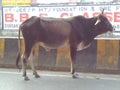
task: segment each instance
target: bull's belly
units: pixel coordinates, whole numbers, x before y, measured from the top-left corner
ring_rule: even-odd
[[[54,43],[50,44],[41,42],[39,42],[39,45],[46,49],[46,51],[49,51],[51,49],[63,48],[64,47],[68,48],[69,46],[69,41],[67,39],[66,41],[59,43]]]
[[[70,46],[69,41],[67,40],[63,42],[58,44],[57,43],[49,44],[41,42],[39,42],[39,45],[46,49],[46,51],[48,51],[52,49],[63,48],[69,48]],[[83,42],[80,42],[77,46],[77,51],[80,51],[89,47],[90,45],[91,44],[86,45],[85,46]]]

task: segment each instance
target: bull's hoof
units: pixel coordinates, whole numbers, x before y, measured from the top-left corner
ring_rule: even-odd
[[[39,78],[41,77],[37,74],[36,73],[35,78]]]
[[[40,78],[39,74],[36,72],[35,72],[32,74],[36,77],[34,78]]]
[[[25,77],[24,78],[25,81],[29,81],[30,80],[27,76]]]
[[[78,79],[79,77],[80,76],[76,73],[72,74],[72,76],[73,79]]]

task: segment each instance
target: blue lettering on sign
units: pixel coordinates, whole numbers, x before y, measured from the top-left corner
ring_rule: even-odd
[[[116,10],[119,11],[120,10],[120,6],[116,6]]]
[[[103,9],[107,11],[112,11],[110,6],[102,6],[98,9],[103,10]]]
[[[79,7],[79,11],[87,11],[87,7]]]
[[[28,12],[36,10],[33,8],[28,7],[30,8],[27,7],[19,7],[21,8],[16,8],[16,12]]]
[[[92,6],[91,9],[91,11],[95,11],[95,7]]]
[[[12,8],[6,8],[5,11],[8,12],[12,12]]]
[[[46,7],[40,7],[39,10],[39,12],[43,11],[41,12],[47,12],[49,9]]]
[[[62,7],[60,8],[52,8],[52,11],[61,12],[74,11],[76,10],[76,7]]]
[[[32,8],[31,11],[33,12],[37,9],[34,8]]]

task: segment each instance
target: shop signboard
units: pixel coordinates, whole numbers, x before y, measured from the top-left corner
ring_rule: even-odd
[[[0,31],[2,28],[2,7],[0,7]]]
[[[116,33],[117,32],[120,32],[120,5],[97,5],[95,6],[91,5],[83,6],[79,6],[73,5],[75,6],[50,6],[52,7],[47,6],[31,7],[4,7],[3,10],[3,20],[4,24],[3,26],[6,31],[6,29],[13,30],[18,30],[20,24],[25,20],[31,17],[32,16],[49,17],[63,18],[70,17],[78,15],[82,15],[88,18],[95,16],[96,16],[100,13],[103,8],[105,9],[104,13],[115,28]]]

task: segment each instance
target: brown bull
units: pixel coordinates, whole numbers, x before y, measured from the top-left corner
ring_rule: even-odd
[[[29,80],[26,73],[26,65],[27,61],[26,61],[30,56],[33,57],[34,55],[33,49],[36,43],[40,43],[40,45],[50,49],[56,49],[62,47],[68,47],[70,48],[71,64],[71,71],[72,75],[75,79],[76,76],[75,71],[75,66],[76,56],[77,50],[83,50],[83,49],[88,47],[95,37],[100,34],[105,33],[108,31],[112,31],[113,29],[112,25],[110,23],[106,17],[102,13],[95,17],[90,18],[86,18],[82,16],[76,16],[65,19],[61,18],[42,18],[34,16],[28,19],[21,24],[19,28],[19,35],[18,39],[20,42],[20,31],[21,31],[23,36],[25,45],[25,49],[24,53],[22,57],[23,75],[25,80]],[[37,79],[39,76],[35,70],[33,62],[31,64],[33,71],[33,73]],[[19,53],[16,62],[17,67],[18,65],[18,63],[21,56],[20,54],[20,50],[19,48]],[[31,61],[33,60],[32,58]]]

